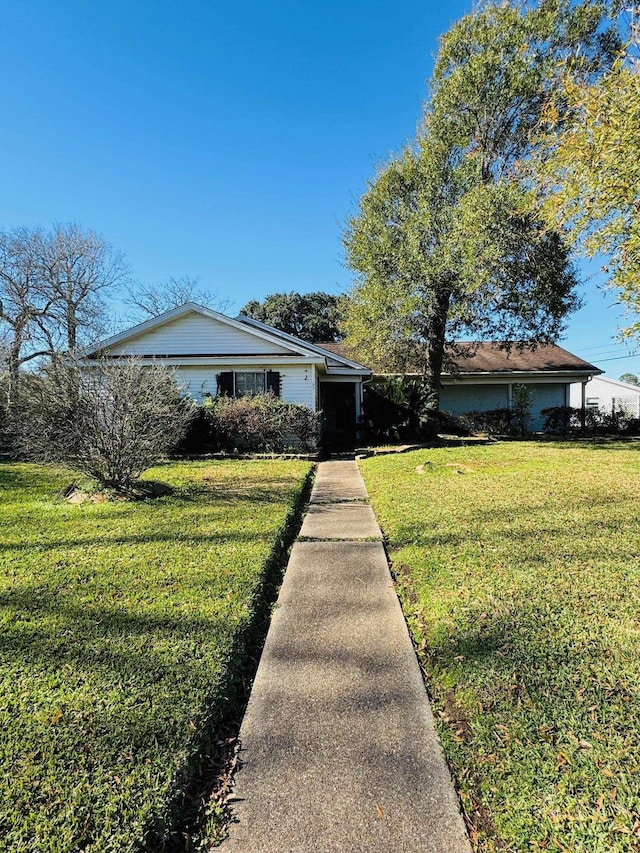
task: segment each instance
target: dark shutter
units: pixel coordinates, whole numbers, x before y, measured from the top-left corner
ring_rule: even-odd
[[[266,391],[273,393],[277,397],[281,397],[281,389],[280,372],[276,371],[266,371]]]
[[[222,396],[233,397],[234,393],[233,372],[222,372],[217,375],[217,396]]]

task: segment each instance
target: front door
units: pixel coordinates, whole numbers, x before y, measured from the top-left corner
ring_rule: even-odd
[[[324,448],[335,449],[351,449],[355,446],[356,432],[356,406],[355,401],[356,383],[350,382],[320,382],[320,402],[322,413],[322,426],[321,443]]]

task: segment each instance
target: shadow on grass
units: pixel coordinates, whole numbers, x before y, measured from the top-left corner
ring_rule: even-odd
[[[549,785],[571,776],[571,784],[591,790],[594,803],[602,792],[600,768],[609,763],[621,779],[633,766],[637,739],[639,686],[630,661],[635,659],[633,641],[622,636],[616,644],[614,613],[608,626],[593,621],[591,588],[585,592],[585,611],[570,597],[540,599],[524,590],[505,613],[487,614],[482,601],[441,622],[435,632],[427,603],[420,600],[410,567],[396,564],[393,569],[402,593],[403,608],[425,641],[416,649],[445,740],[445,750],[458,791],[467,792],[461,806],[471,833],[491,839],[495,849],[507,849],[509,843],[498,835],[485,793],[496,767],[488,759],[500,752],[501,767],[523,772],[523,795],[536,804],[536,781],[526,776],[524,763],[537,774],[546,773]],[[558,748],[570,755],[565,766],[557,766]],[[601,731],[593,746],[586,744],[595,728]]]
[[[94,537],[71,539],[50,540],[37,543],[0,543],[0,551],[32,551],[37,550],[38,553],[59,549],[76,548],[85,548],[93,546],[109,547],[150,545],[164,542],[174,544],[178,542],[195,545],[219,542],[251,542],[256,540],[255,533],[247,532],[224,532],[208,534],[191,534],[186,529],[184,533],[176,534],[145,533],[138,536],[117,536],[113,538],[105,535]]]
[[[206,808],[210,797],[219,783],[221,764],[227,763],[228,755],[220,755],[215,743],[223,740],[229,743],[236,741],[270,622],[271,608],[276,599],[287,563],[289,550],[299,532],[312,487],[314,472],[312,468],[307,476],[295,500],[264,567],[261,583],[254,597],[255,605],[250,619],[234,640],[229,659],[230,665],[225,686],[225,694],[215,714],[210,714],[208,724],[198,733],[190,759],[177,780],[175,799],[168,812],[169,817],[159,819],[150,827],[144,850],[150,853],[186,853],[192,849],[193,836],[206,820]]]
[[[570,449],[574,450],[579,447],[592,450],[619,450],[623,451],[630,450],[640,450],[640,436],[608,436],[598,435],[594,436],[580,435],[572,436],[550,435],[529,436],[522,438],[512,439],[513,441],[550,446],[560,449]]]
[[[270,609],[279,588],[289,548],[300,527],[304,505],[309,499],[312,476],[310,472],[297,494],[273,545],[246,616],[238,614],[229,615],[222,605],[220,614],[201,619],[179,609],[154,614],[118,609],[118,601],[110,602],[108,589],[96,606],[86,607],[66,600],[65,588],[43,590],[35,585],[26,590],[7,590],[0,598],[7,620],[0,636],[0,651],[5,659],[26,671],[43,671],[51,674],[84,672],[127,694],[135,694],[135,710],[116,701],[106,710],[82,712],[81,730],[71,732],[71,739],[77,742],[78,760],[90,763],[97,744],[102,743],[107,761],[114,741],[112,730],[125,730],[135,753],[142,755],[160,738],[175,737],[174,753],[186,755],[185,762],[173,779],[170,800],[147,829],[144,850],[165,853],[191,850],[190,838],[203,820],[208,791],[215,788],[220,771],[212,758],[219,750],[216,743],[236,737],[269,622]],[[193,731],[185,741],[184,719],[174,714],[165,697],[182,697],[191,682],[195,693],[204,695],[193,721]],[[149,542],[175,542],[176,536],[162,533],[117,538],[113,544],[137,545]],[[223,622],[221,657],[200,658],[197,646],[219,633]],[[244,541],[256,538],[243,532],[192,537],[185,531],[185,542],[212,542],[218,539]],[[112,544],[106,538],[95,538],[46,543],[47,548]],[[84,837],[78,839],[79,851],[95,842],[101,828],[88,822]],[[189,578],[197,594],[207,595],[206,578]],[[27,723],[38,728],[35,718]]]

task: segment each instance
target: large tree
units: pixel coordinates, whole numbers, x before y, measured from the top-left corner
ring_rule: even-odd
[[[257,319],[282,331],[312,343],[338,341],[342,338],[339,326],[339,311],[340,297],[322,292],[314,292],[305,294],[291,293],[276,293],[269,295],[262,301],[252,300],[241,309],[241,314]]]
[[[52,353],[61,349],[70,352],[75,352],[78,348],[94,340],[103,332],[106,319],[105,295],[128,280],[129,268],[122,254],[105,241],[99,234],[75,224],[57,225],[48,232],[41,234],[41,240],[36,243],[41,287],[45,298],[51,300],[50,322],[44,328]]]
[[[95,233],[71,224],[54,226],[50,230],[19,228],[0,233],[0,336],[11,389],[15,384],[20,367],[33,359],[63,351],[71,352],[97,337],[102,330],[106,309],[104,295],[127,278],[128,268],[122,256]]]
[[[532,138],[553,81],[556,61],[580,50],[594,75],[610,55],[610,37],[602,33],[603,8],[588,2],[573,4],[556,0],[539,6],[489,3],[459,21],[442,39],[423,120],[415,143],[384,167],[370,185],[348,227],[345,240],[348,264],[359,274],[344,317],[347,340],[363,360],[380,369],[402,371],[412,364],[423,376],[434,406],[438,405],[440,381],[448,345],[463,337],[499,340],[503,346],[531,346],[558,338],[566,314],[577,306],[575,273],[564,241],[537,216],[525,186],[516,179],[515,166],[532,152]]]
[[[8,380],[8,396],[10,401],[20,368],[24,363],[50,352],[49,344],[41,326],[50,319],[52,297],[45,298],[41,283],[40,266],[35,246],[41,244],[42,232],[20,228],[10,232],[0,233],[0,339]]]

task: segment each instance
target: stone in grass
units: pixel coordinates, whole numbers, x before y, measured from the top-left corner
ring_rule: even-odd
[[[105,489],[89,492],[80,488],[77,484],[72,483],[61,492],[60,496],[68,502],[75,505],[89,501],[94,504],[104,503],[111,501],[132,501],[147,500],[171,494],[173,490],[168,484],[157,481],[140,481],[123,490]]]

